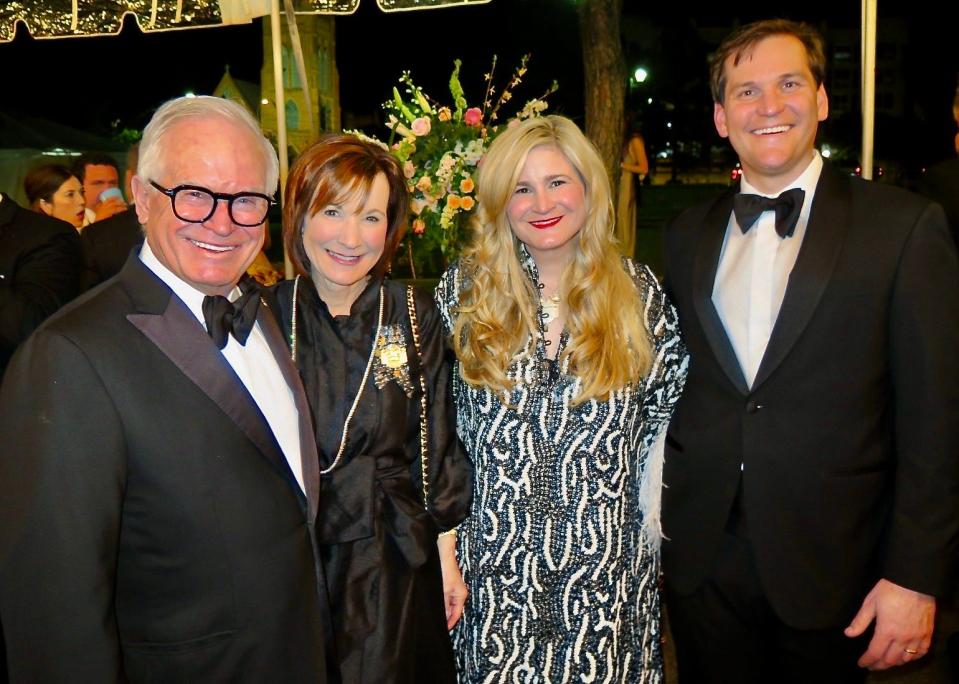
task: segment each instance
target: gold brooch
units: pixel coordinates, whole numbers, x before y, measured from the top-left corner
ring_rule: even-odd
[[[402,326],[398,324],[393,324],[380,327],[377,332],[375,362],[373,371],[375,384],[380,389],[384,388],[390,381],[395,381],[408,398],[413,396],[413,386],[410,379],[407,350],[407,342],[408,336]]]
[[[388,368],[396,370],[407,363],[407,356],[405,347],[397,344],[385,344],[380,350],[379,357],[382,364]]]

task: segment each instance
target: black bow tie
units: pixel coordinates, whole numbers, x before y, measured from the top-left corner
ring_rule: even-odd
[[[256,322],[257,311],[260,303],[260,289],[252,279],[245,277],[240,282],[240,287],[243,293],[235,302],[231,302],[225,297],[218,295],[208,295],[204,297],[202,308],[208,333],[218,348],[222,350],[226,346],[229,333],[243,346],[246,342]]]
[[[772,198],[751,194],[740,193],[734,196],[733,209],[738,223],[743,233],[747,232],[759,217],[762,212],[769,210],[775,210],[775,228],[780,237],[788,237],[792,235],[799,218],[805,195],[804,191],[798,188],[794,188],[781,193],[778,197]]]

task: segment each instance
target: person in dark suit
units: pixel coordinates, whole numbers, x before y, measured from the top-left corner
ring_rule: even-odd
[[[132,254],[119,275],[51,317],[14,355],[0,392],[0,603],[11,682],[324,682],[325,581],[315,550],[314,528],[319,488],[318,463],[307,401],[278,325],[255,287],[239,279],[260,248],[278,169],[276,154],[246,110],[218,97],[179,98],[161,106],[145,129],[138,175],[134,180],[137,212],[148,236],[141,252]]]
[[[41,322],[80,292],[81,251],[77,232],[68,223],[22,208],[6,194],[0,194],[0,379],[17,345],[26,339]]]
[[[82,285],[83,291],[90,289],[120,272],[131,250],[140,245],[144,239],[143,229],[139,222],[135,206],[131,205],[124,210],[89,224],[80,235],[84,258],[84,269],[82,277]],[[123,184],[125,196],[133,200],[132,180],[135,175],[139,159],[139,143],[135,143],[128,149]],[[265,228],[266,240],[269,231]]]
[[[81,264],[79,239],[76,232],[68,223],[22,208],[5,193],[0,193],[0,380],[16,347],[27,338],[42,321],[79,293]],[[6,682],[5,675],[6,670],[2,621],[0,621],[0,682]]]
[[[808,25],[773,19],[745,26],[728,38],[715,53],[711,72],[717,130],[738,152],[744,173],[742,181],[715,200],[687,211],[668,227],[666,237],[667,290],[678,308],[691,359],[686,388],[667,433],[663,510],[663,559],[668,613],[675,639],[682,682],[847,682],[863,680],[866,669],[883,669],[923,657],[931,645],[936,596],[947,592],[959,523],[959,436],[956,418],[959,413],[959,268],[941,208],[909,192],[846,176],[823,161],[814,146],[818,124],[828,113],[822,40]]]
[[[954,241],[959,245],[959,158],[952,158],[938,163],[928,168],[918,182],[917,187],[918,192],[943,206]]]
[[[135,207],[131,207],[126,210],[107,218],[88,225],[81,234],[81,242],[83,250],[84,266],[82,281],[83,290],[87,290],[119,273],[132,249],[142,243],[144,238]]]

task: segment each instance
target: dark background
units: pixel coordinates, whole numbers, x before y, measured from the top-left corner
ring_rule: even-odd
[[[543,93],[554,78],[560,89],[550,97],[551,111],[563,113],[583,123],[583,78],[576,4],[575,0],[494,0],[490,4],[384,15],[371,0],[363,0],[357,14],[337,18],[337,56],[344,123],[374,121],[404,68],[436,101],[449,102],[447,83],[455,57],[463,60],[461,77],[469,104],[481,104],[485,74],[495,53],[499,58],[495,82],[502,86],[525,52],[531,53],[528,73],[515,93],[514,108]],[[143,35],[129,16],[120,36],[35,41],[20,25],[14,42],[0,45],[3,81],[2,112],[33,115],[104,135],[142,127],[160,102],[185,92],[210,93],[228,64],[234,76],[258,83],[263,58],[261,21],[248,26],[199,29]],[[736,24],[770,16],[769,4],[752,0],[703,6],[693,3],[624,1],[623,36],[630,71],[641,63],[651,70],[650,81],[630,90],[628,104],[642,119],[652,153],[682,138],[705,158],[710,146],[722,145],[712,128],[705,59],[717,40]],[[955,124],[950,114],[959,66],[956,2],[879,0],[879,34],[904,27],[908,47],[904,72],[909,106],[903,117],[877,120],[876,155],[919,166],[951,155]],[[826,29],[842,27],[859,30],[858,0],[812,1],[782,13]],[[858,145],[859,115],[827,123],[823,135]],[[666,118],[674,123],[671,132],[664,128]],[[368,124],[371,133],[384,133]]]

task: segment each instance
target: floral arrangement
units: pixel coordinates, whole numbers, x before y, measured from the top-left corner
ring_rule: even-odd
[[[411,197],[411,230],[406,239],[406,250],[413,278],[417,277],[416,264],[439,271],[459,254],[466,237],[468,219],[476,209],[474,174],[489,145],[500,132],[517,121],[539,115],[547,109],[546,98],[558,88],[555,81],[541,97],[530,100],[503,127],[497,124],[502,106],[511,100],[526,71],[529,55],[525,55],[505,87],[498,94],[492,83],[497,60],[493,57],[491,70],[485,75],[486,91],[482,108],[468,105],[459,78],[461,60],[455,60],[449,83],[452,105],[442,105],[435,102],[414,83],[409,72],[404,72],[399,80],[405,88],[405,98],[398,88],[393,88],[393,98],[383,105],[388,114],[387,126],[390,130],[389,148],[402,165]]]

